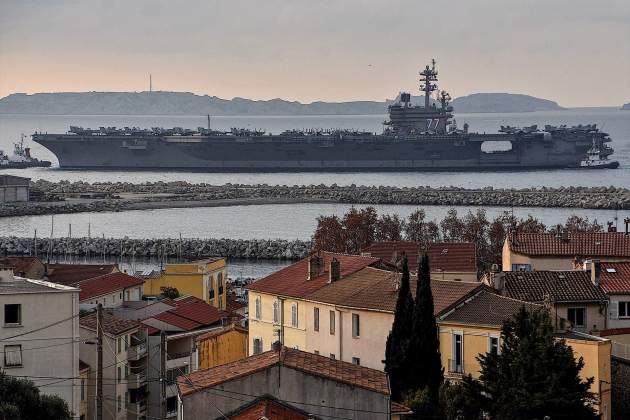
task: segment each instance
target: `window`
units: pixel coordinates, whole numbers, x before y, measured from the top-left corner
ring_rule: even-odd
[[[255,318],[259,320],[261,319],[261,297],[259,296],[257,296],[255,300]]]
[[[622,301],[618,302],[618,316],[621,317],[630,317],[630,301]]]
[[[117,352],[120,353],[122,352],[122,337],[119,337],[117,340]]]
[[[531,271],[531,265],[529,264],[512,264],[512,271],[522,271],[527,272]]]
[[[126,301],[130,301],[131,299],[130,292],[131,294],[131,292],[127,290],[125,293],[126,293]]]
[[[129,337],[130,336],[126,335],[124,336],[123,337],[124,345],[124,349],[127,350],[128,350],[129,346]]]
[[[298,309],[297,304],[292,304],[291,309],[291,326],[297,328],[298,326]]]
[[[489,349],[489,353],[497,355],[499,351],[499,341],[498,337],[494,336],[490,336],[489,339],[489,345],[488,343]]]
[[[314,350],[314,354],[318,355],[321,353],[317,350]]]
[[[120,383],[122,379],[122,368],[123,367],[119,366],[117,368],[117,379],[118,383]]]
[[[579,328],[586,326],[586,308],[582,307],[569,307],[568,310],[568,318],[574,327]]]
[[[335,318],[335,311],[330,311],[330,334],[333,335],[335,334],[335,323],[336,325]]]
[[[356,357],[352,357],[352,363],[356,365],[360,365],[360,358]]]
[[[168,415],[177,413],[177,398],[178,397],[174,396],[166,399],[166,409]]]
[[[22,350],[21,345],[5,345],[4,348],[4,367],[17,367],[22,366]]]
[[[214,289],[210,289],[209,294],[209,299],[212,299],[210,300],[214,299],[215,293]]]
[[[315,307],[317,308],[314,308],[314,331],[319,331],[319,308]]]
[[[334,353],[330,353],[330,359],[331,359],[335,360],[336,358],[335,354]]]
[[[360,319],[358,314],[352,314],[352,332],[353,338],[357,338],[360,337]]]
[[[273,304],[273,321],[276,325],[277,324],[279,323],[279,319],[280,309],[279,310],[280,304],[278,300],[275,300]]]
[[[258,338],[255,338],[253,341],[253,354],[258,354],[262,353],[262,339]]]
[[[223,297],[221,296],[219,296],[218,301],[218,306],[219,308],[223,308]]]
[[[117,411],[120,412],[122,411],[122,397],[123,396],[119,395],[117,397]]]
[[[119,299],[122,300],[123,296],[122,292],[120,293],[119,294]]]
[[[129,366],[130,365],[126,364],[124,366],[124,370],[125,376],[123,377],[128,378],[129,376]]]
[[[21,304],[4,304],[4,324],[7,325],[16,326],[21,325]]]
[[[463,373],[463,333],[457,332],[458,333],[453,333],[452,338],[453,347],[452,350],[452,358],[449,362],[449,371],[455,373]]]
[[[188,366],[180,366],[182,367],[177,367],[167,370],[167,384],[174,384],[176,380],[177,377],[180,376],[188,374]]]
[[[81,401],[85,401],[85,379],[81,379],[81,387],[80,389]]]

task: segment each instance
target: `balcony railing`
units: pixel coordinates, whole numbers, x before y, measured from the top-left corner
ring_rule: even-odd
[[[146,383],[146,377],[145,373],[132,373],[127,376],[126,380],[127,380],[128,387],[132,389],[134,388],[138,388],[144,386]]]
[[[188,352],[172,353],[168,353],[167,358],[167,360],[171,360],[178,359],[186,357],[190,357],[191,353],[190,351],[186,351]]]
[[[448,363],[448,372],[454,374],[463,374],[464,372],[464,366],[462,361],[457,361],[449,358]]]
[[[134,414],[144,414],[146,411],[146,400],[141,400],[143,401],[133,402],[129,402],[127,405],[127,410],[132,412]]]
[[[127,353],[127,359],[130,360],[137,360],[146,355],[147,351],[147,349],[146,342],[143,342],[139,344],[128,348]]]

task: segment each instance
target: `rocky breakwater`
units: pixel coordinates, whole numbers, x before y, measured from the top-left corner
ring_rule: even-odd
[[[214,256],[233,258],[281,259],[297,260],[307,256],[311,248],[311,242],[297,240],[291,241],[276,239],[272,240],[208,239],[145,239],[83,238],[44,238],[0,237],[0,254],[15,255],[46,255],[50,252],[54,255],[83,256],[98,256],[103,255],[121,257],[160,257],[164,256],[190,258],[200,258]]]
[[[55,197],[63,201],[8,204],[0,206],[0,216],[105,211],[175,207],[312,202],[327,202],[357,204],[392,204],[457,206],[554,207],[596,209],[630,209],[630,190],[616,187],[566,187],[552,188],[498,189],[491,187],[480,189],[469,189],[454,187],[435,187],[421,186],[416,187],[372,186],[305,185],[297,186],[256,184],[252,185],[228,184],[223,185],[197,184],[182,182],[162,182],[137,184],[125,183],[107,183],[61,182],[55,183],[39,180],[32,185],[32,189],[38,196]]]

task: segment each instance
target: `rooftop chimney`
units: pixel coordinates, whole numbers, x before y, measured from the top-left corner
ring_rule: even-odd
[[[601,264],[600,260],[593,260],[591,264],[591,280],[594,285],[598,287],[599,287],[601,278]]]
[[[311,280],[317,277],[321,274],[323,267],[323,259],[319,255],[315,254],[309,258],[308,267],[308,280]]]
[[[329,283],[332,283],[341,279],[341,269],[340,262],[335,258],[333,258],[330,263],[329,270]]]
[[[563,228],[565,229],[562,229],[561,238],[563,242],[569,242],[569,231],[567,228]]]
[[[626,235],[630,234],[629,228],[630,224],[630,218],[624,218],[625,229],[625,233]]]
[[[614,226],[612,225],[615,224],[611,221],[608,221],[607,224],[607,232],[616,232],[617,230],[618,229]]]
[[[276,341],[272,343],[272,350],[276,352],[280,352],[282,346],[280,342],[281,341]]]

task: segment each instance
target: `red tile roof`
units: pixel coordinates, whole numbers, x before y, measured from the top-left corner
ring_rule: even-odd
[[[379,258],[388,263],[396,265],[398,264],[402,255],[406,255],[408,260],[408,266],[410,271],[415,272],[418,270],[419,247],[417,243],[412,241],[384,241],[375,243],[365,248],[361,251],[361,255],[370,256]]]
[[[127,331],[140,328],[141,324],[139,322],[118,317],[104,310],[103,315],[103,331],[108,334],[115,336],[120,335]],[[80,318],[80,326],[91,330],[96,331],[97,327],[97,319],[96,312],[93,312]]]
[[[89,299],[123,290],[131,287],[143,285],[144,280],[119,272],[108,274],[81,281],[77,285],[80,289],[80,302]]]
[[[187,296],[175,299],[164,299],[159,302],[161,302],[173,307],[173,308],[166,311],[150,317],[169,324],[186,331],[191,331],[201,327],[208,326],[218,323],[223,319],[230,317],[227,312],[220,310],[200,299],[192,296]]]
[[[459,243],[451,242],[430,243],[428,248],[429,264],[432,272],[470,272],[477,273],[476,256],[476,248],[474,243],[464,242]]]
[[[40,264],[43,266],[42,262],[36,257],[0,257],[0,267],[6,267],[11,268],[16,276],[22,276],[29,272],[34,266]]]
[[[169,311],[168,311],[155,315],[150,318],[156,319],[163,322],[186,331],[191,331],[196,329],[202,326],[202,324],[186,318],[177,315]]]
[[[60,284],[69,285],[73,285],[81,281],[111,273],[118,271],[117,265],[113,264],[101,265],[79,264],[47,264],[47,276],[49,281]]]
[[[183,377],[179,377],[177,381],[180,391],[183,396],[233,380],[248,376],[276,365],[282,360],[282,365],[308,374],[332,380],[337,382],[359,387],[383,394],[389,395],[389,386],[387,375],[382,371],[369,368],[294,349],[284,347],[279,356],[277,351],[269,351],[205,370],[200,370]]]
[[[313,279],[308,280],[308,268],[309,258],[302,259],[298,262],[280,270],[247,286],[248,290],[277,295],[295,297],[302,297],[328,284],[329,276],[328,272],[330,263],[333,258],[336,258],[340,263],[342,278],[347,276],[365,267],[379,263],[379,258],[322,252],[321,256],[323,259],[323,270],[318,276]]]
[[[504,282],[502,294],[515,299],[537,303],[544,302],[547,297],[553,302],[602,302],[607,300],[606,295],[591,282],[590,272],[580,271],[533,271],[531,272],[505,272],[497,274],[496,284]]]
[[[587,257],[619,257],[630,258],[630,236],[620,232],[590,233],[576,233],[570,232],[566,241],[558,237],[556,233],[524,233],[512,234],[508,237],[510,248],[513,252],[526,255],[567,256],[572,257],[576,256]]]
[[[462,303],[446,314],[441,319],[441,321],[463,324],[479,325],[501,327],[504,321],[511,318],[520,308],[524,306],[530,310],[536,310],[544,308],[544,306],[530,303],[499,295],[488,290],[484,289],[471,298]]]
[[[367,267],[338,281],[329,284],[303,297],[311,301],[327,303],[348,307],[390,312],[394,313],[398,296],[398,290],[397,285],[400,280],[401,274],[371,267]],[[434,301],[434,309],[436,315],[456,302],[482,287],[480,283],[432,280],[431,285]],[[412,276],[410,283],[412,295],[416,294],[417,276]]]
[[[601,262],[601,279],[600,288],[607,294],[630,294],[630,262],[617,263]]]
[[[437,242],[429,244],[427,251],[430,259],[430,264],[431,272],[477,272],[475,247],[474,243],[462,242]],[[361,251],[362,255],[376,257],[380,258],[384,261],[399,266],[402,255],[406,255],[408,260],[408,264],[410,272],[418,272],[418,267],[420,250],[418,244],[412,241],[386,241],[373,244]]]
[[[232,420],[259,420],[264,419],[277,420],[307,420],[312,418],[308,413],[302,410],[268,395],[264,395],[253,400],[245,404],[234,411],[220,418],[226,418]]]
[[[402,404],[395,402],[391,402],[391,413],[394,414],[412,414],[412,410],[408,407]]]

